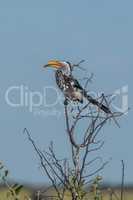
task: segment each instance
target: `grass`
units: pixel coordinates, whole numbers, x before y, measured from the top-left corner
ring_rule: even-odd
[[[27,189],[22,189],[20,196],[20,200],[29,200],[25,198],[27,196],[31,198],[31,200],[33,199],[31,197],[33,193],[33,190]],[[14,199],[10,197],[11,198],[7,198],[7,189],[3,188],[0,188],[0,200],[14,200]],[[127,190],[129,189],[125,190],[124,197],[125,197],[124,200],[133,200],[133,190]],[[103,200],[110,200],[109,195],[106,190],[104,193],[103,191]],[[86,197],[86,200],[94,200],[92,196],[93,195],[89,195],[87,199]],[[116,191],[117,196],[120,196],[120,192],[121,191],[117,190]],[[70,200],[70,196],[68,195],[67,194],[65,200]],[[52,193],[51,191],[51,195],[52,197]],[[116,199],[115,197],[112,199]],[[50,193],[49,194],[50,196]]]
[[[15,199],[10,196],[9,198],[8,195],[9,194],[7,189],[3,188],[0,188],[0,200],[13,200]],[[26,189],[22,189],[21,193],[20,194],[20,200],[29,200],[26,198],[27,196],[30,197],[32,196],[32,192],[30,190]]]

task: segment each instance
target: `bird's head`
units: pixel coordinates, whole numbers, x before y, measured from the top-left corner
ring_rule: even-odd
[[[49,60],[51,61],[48,61],[48,63],[42,67],[47,68],[48,67],[53,68],[57,70],[60,70],[67,75],[70,75],[72,71],[72,68],[71,63],[70,63],[66,61],[53,60]]]

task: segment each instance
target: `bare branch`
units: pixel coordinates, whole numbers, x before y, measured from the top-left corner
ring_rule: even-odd
[[[100,172],[100,171],[104,169],[104,167],[110,162],[108,161],[107,161],[103,163],[101,167],[100,167],[95,171],[92,173],[85,176],[82,177],[85,178],[91,177],[95,175]]]
[[[41,151],[37,146],[35,142],[26,128],[25,127],[24,131],[27,135],[29,140],[38,156],[43,170],[46,174],[51,182],[51,183],[57,194],[59,200],[63,200],[65,197],[65,192],[69,191],[72,200],[82,200],[86,193],[85,190],[85,185],[90,182],[92,177],[101,171],[110,162],[108,161],[103,163],[101,157],[96,156],[95,158],[89,157],[90,153],[96,151],[100,150],[103,146],[105,142],[101,141],[96,142],[98,137],[101,132],[102,128],[106,125],[108,121],[113,120],[117,126],[119,125],[116,118],[120,117],[123,113],[119,113],[111,111],[111,105],[110,96],[106,96],[103,94],[95,100],[98,102],[98,107],[92,106],[88,99],[87,103],[81,104],[77,103],[73,104],[67,104],[67,101],[65,101],[64,106],[64,114],[66,126],[66,132],[68,136],[69,140],[71,155],[70,159],[59,159],[56,154],[52,141],[50,145],[48,151]],[[92,164],[96,162],[97,160],[101,161],[101,166],[94,170],[90,173],[89,168]],[[85,78],[86,82],[84,87],[84,91],[88,91],[87,90],[88,83],[92,80],[93,73],[90,78]],[[124,175],[124,169],[123,169],[122,183],[121,190],[121,200],[123,200]],[[82,69],[79,65],[85,61],[81,60],[79,63],[71,65],[73,71],[76,67]],[[106,113],[101,111],[101,106],[105,106],[110,111]],[[80,132],[80,141],[78,141],[77,136]],[[82,127],[82,121],[85,124]],[[124,164],[122,161],[123,167],[124,168]]]

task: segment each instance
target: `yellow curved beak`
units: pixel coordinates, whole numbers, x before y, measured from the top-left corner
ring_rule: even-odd
[[[63,65],[60,61],[56,60],[50,60],[50,62],[49,60],[47,64],[43,66],[44,68],[49,67],[58,69],[62,67],[63,67]]]

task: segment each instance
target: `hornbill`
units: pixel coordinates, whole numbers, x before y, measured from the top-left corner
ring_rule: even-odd
[[[77,101],[81,103],[83,103],[83,99],[85,98],[86,99],[91,103],[94,105],[95,105],[106,113],[108,114],[110,113],[110,109],[106,106],[99,102],[95,99],[89,95],[87,93],[79,83],[78,80],[73,77],[72,70],[73,72],[72,66],[69,62],[63,61],[54,60],[50,60],[47,64],[42,67],[50,67],[56,69],[55,75],[56,81],[57,84],[60,89],[63,93],[65,97],[66,100]]]

